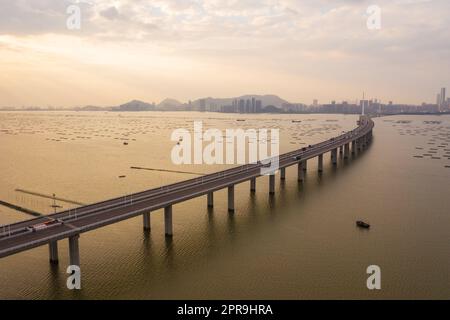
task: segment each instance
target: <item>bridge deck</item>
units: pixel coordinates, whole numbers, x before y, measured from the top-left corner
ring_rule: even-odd
[[[7,234],[0,235],[0,258],[22,251],[43,245],[111,224],[197,197],[261,176],[261,164],[249,164],[236,167],[197,178],[191,179],[122,197],[112,199],[70,210],[13,224],[8,227]],[[368,118],[364,118],[357,128],[338,137],[314,145],[304,150],[300,149],[283,154],[279,156],[279,168],[284,168],[299,163],[294,157],[301,156],[301,161],[313,158],[342,146],[366,135],[374,126],[373,121]],[[62,219],[64,224],[33,232],[27,230],[28,227],[51,220],[52,219]]]

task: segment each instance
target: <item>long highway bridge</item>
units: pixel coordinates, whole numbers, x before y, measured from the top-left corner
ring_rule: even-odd
[[[266,165],[262,162],[244,165],[192,179],[84,206],[73,209],[4,226],[0,230],[0,258],[45,245],[49,246],[50,263],[58,263],[58,241],[68,239],[69,243],[69,255],[70,265],[80,265],[79,242],[80,234],[115,223],[141,215],[143,216],[144,230],[150,230],[150,213],[156,210],[164,208],[165,234],[169,237],[173,235],[172,218],[172,205],[194,198],[207,195],[207,206],[212,207],[214,202],[213,195],[215,191],[228,188],[228,210],[234,213],[234,189],[236,184],[250,181],[250,192],[256,192],[256,179],[262,175],[261,170]],[[308,160],[318,158],[318,171],[323,172],[323,158],[325,153],[330,152],[332,164],[336,165],[338,158],[338,149],[345,159],[365,149],[372,140],[373,121],[368,116],[361,116],[355,129],[329,140],[280,155],[278,168],[280,172],[281,179],[285,179],[286,168],[295,164],[298,168],[298,180],[303,182]],[[275,172],[268,175],[270,195],[275,192]]]

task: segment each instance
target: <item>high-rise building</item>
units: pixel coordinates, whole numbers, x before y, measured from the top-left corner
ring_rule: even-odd
[[[245,111],[245,101],[244,99],[240,99],[239,102],[239,111],[240,113],[244,113]]]
[[[201,99],[199,102],[200,106],[199,107],[199,111],[203,112],[206,111],[206,101],[205,99]]]
[[[444,109],[446,100],[446,88],[441,88],[440,96],[440,100],[439,111],[442,111]]]
[[[361,114],[364,115],[367,110],[369,106],[369,100],[360,100]]]
[[[250,99],[247,99],[246,102],[245,109],[245,113],[249,113],[250,111],[251,104]]]
[[[256,100],[255,103],[255,112],[257,112],[258,113],[262,111],[262,101],[260,100]]]

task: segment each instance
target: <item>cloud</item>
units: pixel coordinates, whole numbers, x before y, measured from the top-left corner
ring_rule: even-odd
[[[101,11],[100,10],[100,15],[110,20],[114,20],[119,17],[119,13],[116,7],[113,6]]]
[[[300,73],[306,77],[334,77],[338,79],[355,76],[354,86],[360,85],[361,79],[368,81],[375,79],[382,81],[381,75],[386,76],[390,70],[404,70],[404,74],[420,83],[424,77],[424,69],[430,74],[449,68],[450,44],[450,21],[447,16],[450,11],[450,1],[445,0],[285,0],[93,0],[89,3],[79,3],[82,15],[82,28],[78,31],[66,30],[66,7],[78,1],[60,0],[17,0],[13,1],[0,1],[0,35],[8,35],[2,43],[0,37],[0,52],[6,48],[5,43],[15,43],[14,38],[32,37],[35,45],[27,45],[28,50],[59,51],[51,45],[51,41],[41,41],[51,35],[56,39],[65,39],[63,43],[82,43],[94,51],[110,46],[122,50],[121,61],[125,66],[130,52],[142,50],[141,55],[148,55],[148,59],[155,59],[155,50],[161,55],[177,57],[191,61],[205,61],[217,66],[233,64],[237,68],[246,69],[252,67],[293,77]],[[367,15],[366,8],[375,3],[381,7],[382,29],[377,31],[368,30],[366,26]]]

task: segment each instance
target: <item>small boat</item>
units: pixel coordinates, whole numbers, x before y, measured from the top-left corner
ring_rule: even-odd
[[[123,142],[123,145],[128,145],[128,142]]]
[[[368,229],[370,228],[370,224],[366,223],[362,221],[356,221],[356,225],[361,228],[365,228]]]

